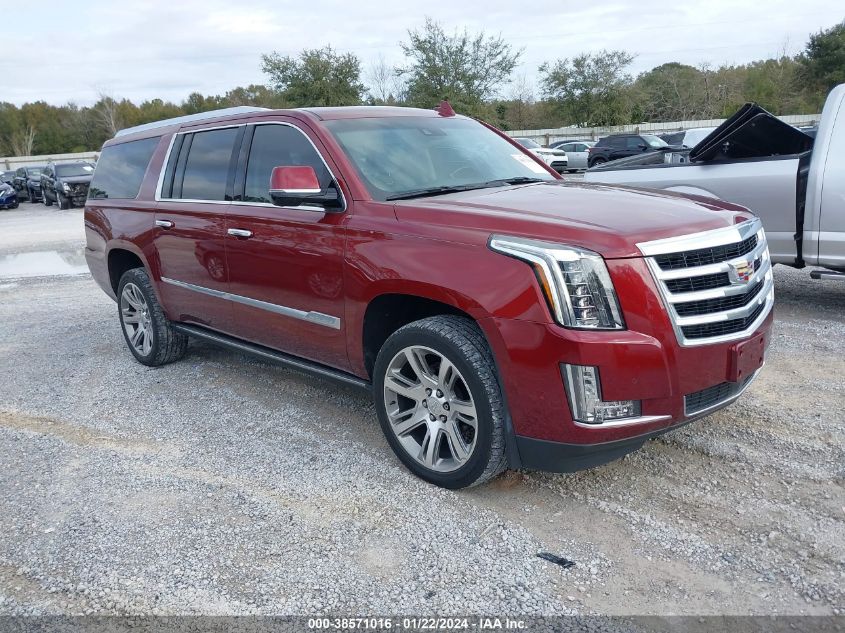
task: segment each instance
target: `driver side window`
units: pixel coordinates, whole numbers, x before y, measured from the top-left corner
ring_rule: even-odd
[[[303,132],[292,126],[275,124],[256,125],[248,159],[244,196],[244,201],[272,203],[269,194],[270,177],[274,166],[312,166],[323,190],[330,185],[332,178],[322,159]]]

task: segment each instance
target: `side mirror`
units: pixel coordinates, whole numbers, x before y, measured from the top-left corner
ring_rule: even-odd
[[[329,212],[343,211],[340,193],[335,183],[331,183],[326,189],[322,189],[314,169],[310,166],[277,166],[272,171],[270,181],[269,194],[275,205],[279,206],[294,207],[306,205],[318,206]]]
[[[644,150],[648,149],[648,145],[643,143],[642,143],[638,145],[639,149]]]

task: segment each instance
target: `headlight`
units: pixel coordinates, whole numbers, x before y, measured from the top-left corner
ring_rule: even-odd
[[[65,192],[69,192],[70,190],[70,185],[69,187],[68,183],[62,183],[62,188]]]
[[[603,259],[599,254],[581,248],[509,236],[492,235],[488,246],[493,250],[529,263],[533,268],[556,322],[567,327],[583,329],[624,329],[625,325],[614,287]]]

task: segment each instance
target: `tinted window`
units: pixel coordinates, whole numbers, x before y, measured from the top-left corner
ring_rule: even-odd
[[[89,190],[89,198],[96,199],[110,198],[115,199],[131,199],[137,196],[150,159],[159,141],[160,136],[109,146],[104,148],[94,171],[94,175]]]
[[[202,200],[224,200],[230,160],[235,139],[238,133],[237,127],[194,133],[185,167],[180,198]]]
[[[626,140],[625,137],[611,137],[607,139],[606,144],[612,147],[618,148],[625,147]]]
[[[93,165],[87,164],[64,164],[55,166],[55,173],[57,177],[89,176],[93,173],[94,169]]]
[[[247,169],[244,200],[251,202],[271,202],[268,191],[272,169],[277,166],[310,166],[314,168],[322,189],[327,188],[331,181],[331,177],[324,163],[304,134],[297,129],[286,125],[271,125],[256,125],[250,152]]]

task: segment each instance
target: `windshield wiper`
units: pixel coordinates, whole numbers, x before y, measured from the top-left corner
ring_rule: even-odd
[[[441,195],[479,189],[503,186],[509,184],[524,184],[538,182],[543,182],[543,179],[521,176],[512,178],[500,179],[479,183],[451,186],[442,186],[420,189],[391,195],[385,198],[388,201],[408,199],[430,196]]]

